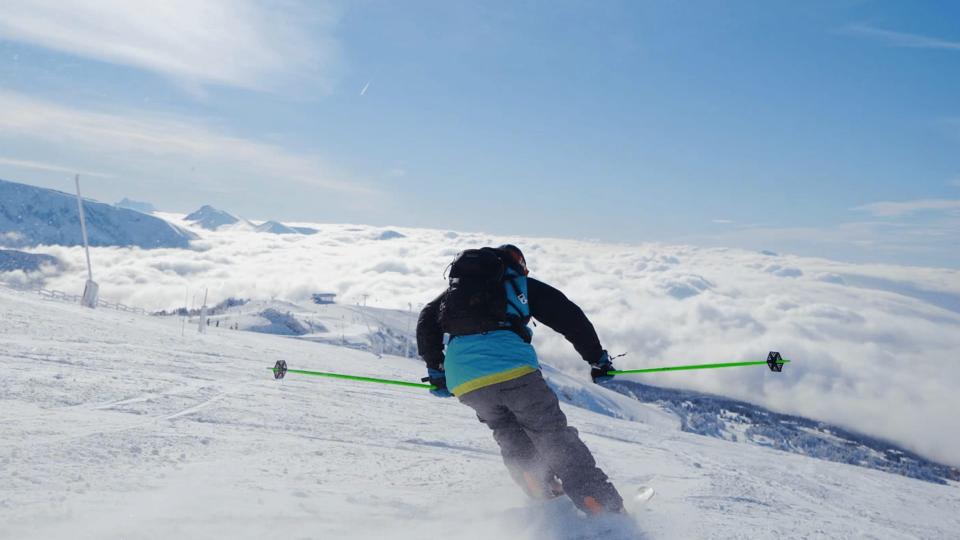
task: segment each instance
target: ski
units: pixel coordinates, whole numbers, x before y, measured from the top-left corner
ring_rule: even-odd
[[[633,514],[636,512],[650,501],[656,493],[655,488],[648,486],[640,486],[633,495],[629,497],[624,501],[624,505],[628,513]]]

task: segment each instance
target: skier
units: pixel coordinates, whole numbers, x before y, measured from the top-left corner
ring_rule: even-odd
[[[529,276],[525,259],[518,247],[509,244],[498,247],[462,251],[450,266],[450,288],[423,308],[417,324],[417,349],[427,365],[429,382],[437,388],[431,392],[443,398],[453,395],[476,411],[479,420],[491,429],[510,475],[532,499],[549,499],[565,494],[587,515],[624,512],[623,501],[573,427],[569,426],[556,396],[542,377],[528,324],[531,316],[562,334],[591,366],[593,382],[609,379],[614,368],[607,352],[602,347],[594,328],[581,309],[558,290]],[[451,335],[444,351],[443,333]]]

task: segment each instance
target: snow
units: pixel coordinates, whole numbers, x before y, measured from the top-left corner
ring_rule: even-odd
[[[459,538],[575,539],[590,523],[572,519],[561,501],[538,509],[525,501],[504,470],[490,434],[466,406],[413,389],[293,376],[276,382],[268,369],[277,359],[286,359],[292,368],[342,372],[415,381],[423,374],[420,361],[271,335],[215,329],[202,336],[192,329],[182,336],[179,321],[43,302],[31,295],[0,289],[0,433],[0,538],[417,538],[454,535]],[[644,485],[654,485],[658,494],[635,515],[638,526],[646,538],[955,538],[960,525],[958,484],[939,485],[885,473],[682,432],[670,414],[549,368],[550,383],[581,406],[564,403],[564,409],[604,468],[624,491]]]
[[[140,201],[132,200],[126,197],[113,205],[119,208],[124,208],[140,212],[146,214],[154,213],[156,209],[151,203]]]
[[[283,224],[276,221],[270,220],[256,226],[255,230],[258,232],[273,234],[300,234],[298,231]]]
[[[240,222],[240,219],[224,211],[215,208],[209,205],[205,205],[194,212],[183,217],[183,220],[201,228],[209,230],[215,230],[226,225],[232,225]]]
[[[47,255],[30,253],[14,250],[10,250],[0,249],[0,272],[9,272],[18,270],[26,272],[35,272],[39,270],[44,266],[55,267],[59,265],[59,261],[54,257]]]
[[[273,220],[265,221],[257,225],[245,219],[239,218],[227,212],[205,204],[200,209],[181,218],[187,226],[197,227],[211,231],[221,230],[252,231],[271,234],[315,234],[317,230],[305,227],[302,231],[296,228],[292,228],[280,222]],[[177,220],[180,216],[170,214],[167,219]]]
[[[614,354],[630,353],[615,364],[622,370],[668,365],[765,359],[769,350],[778,350],[793,361],[784,377],[771,378],[762,370],[722,370],[644,375],[643,383],[713,393],[763,406],[778,413],[804,416],[887,440],[930,459],[960,467],[960,430],[954,429],[960,400],[960,371],[943,368],[943,358],[951,358],[960,347],[960,271],[947,269],[853,264],[787,255],[767,255],[750,251],[656,244],[612,244],[561,239],[502,237],[479,233],[347,224],[289,223],[319,231],[312,235],[272,235],[242,229],[240,223],[213,231],[190,226],[201,238],[192,242],[192,249],[93,248],[94,274],[105,300],[154,311],[183,306],[184,296],[209,290],[211,306],[226,298],[273,299],[304,304],[318,291],[337,293],[338,303],[415,311],[444,288],[443,269],[464,248],[513,242],[523,248],[533,276],[556,286],[583,308],[597,329],[604,346]],[[43,246],[30,250],[56,257],[65,267],[61,271],[32,275],[0,274],[1,281],[80,294],[86,271],[82,247]],[[561,337],[544,328],[535,328],[535,343],[541,359],[573,377],[586,377],[585,367]],[[357,323],[354,344],[370,343],[365,323]],[[405,236],[383,241],[377,240],[387,229]],[[177,224],[184,216],[159,213]],[[339,327],[325,323],[331,337]]]
[[[0,245],[9,245],[13,247],[52,244],[72,246],[82,245],[82,239],[77,202],[74,195],[54,190],[0,180]],[[159,218],[136,211],[84,199],[84,206],[90,246],[134,246],[146,249],[169,247],[178,248],[187,248],[196,235]]]
[[[416,344],[413,334],[418,314],[411,311],[393,310],[371,307],[335,304],[296,303],[277,300],[254,300],[224,309],[214,309],[208,319],[215,328],[218,321],[219,327],[281,335],[294,336],[314,342],[335,344],[378,354],[390,354],[411,357],[416,356]]]

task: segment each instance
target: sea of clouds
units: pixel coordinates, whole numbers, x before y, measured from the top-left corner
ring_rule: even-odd
[[[444,270],[458,251],[470,247],[514,242],[524,250],[533,276],[558,287],[581,306],[594,323],[605,347],[615,354],[629,353],[616,362],[620,370],[678,364],[766,359],[768,350],[778,350],[794,362],[777,375],[763,367],[681,372],[637,376],[652,384],[711,392],[760,404],[775,410],[820,419],[891,440],[939,461],[960,466],[960,430],[956,429],[955,411],[960,405],[960,377],[955,356],[960,349],[960,272],[947,269],[852,264],[743,250],[654,244],[631,245],[542,238],[507,238],[474,233],[400,228],[388,229],[369,226],[296,223],[319,230],[315,235],[273,235],[240,230],[194,231],[201,237],[192,250],[92,248],[94,274],[104,299],[157,311],[197,303],[197,294],[209,289],[211,305],[228,297],[306,301],[313,292],[336,292],[340,301],[416,311],[445,288]],[[82,248],[44,246],[32,251],[58,256],[65,268],[32,275],[7,273],[0,279],[22,285],[42,283],[45,287],[80,294],[86,274]],[[587,367],[563,338],[541,325],[534,329],[541,360],[573,375],[587,378]],[[164,216],[178,224],[180,216]]]

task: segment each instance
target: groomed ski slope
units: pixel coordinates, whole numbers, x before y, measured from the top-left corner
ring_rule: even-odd
[[[419,390],[294,376],[275,382],[267,368],[282,358],[293,368],[336,371],[417,381],[424,371],[417,361],[280,337],[217,329],[201,336],[190,326],[182,337],[179,322],[44,302],[30,295],[0,290],[0,539],[153,538],[459,538],[577,539],[584,533],[580,520],[562,520],[562,527],[540,518],[525,526],[524,519],[556,515],[557,507],[533,511],[503,469],[493,439],[468,408]],[[565,412],[623,492],[644,484],[656,486],[657,496],[635,516],[647,538],[956,538],[960,532],[960,490],[870,470],[683,433],[672,416],[581,380],[550,371],[548,375],[573,401],[609,415],[564,403]]]

